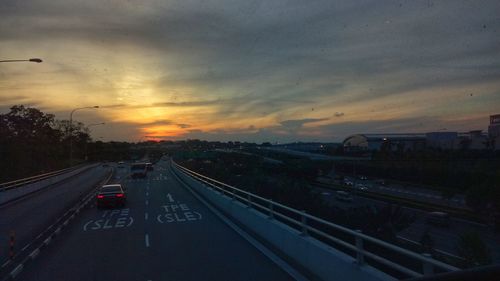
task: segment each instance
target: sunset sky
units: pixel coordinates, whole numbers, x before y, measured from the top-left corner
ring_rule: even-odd
[[[489,114],[500,113],[500,0],[466,1],[457,0],[443,1],[334,1],[330,0],[298,1],[248,1],[85,0],[41,0],[35,1],[1,0],[0,5],[0,60],[40,57],[44,63],[0,63],[0,113],[7,112],[10,105],[21,104],[36,107],[61,119],[68,119],[70,110],[77,107],[99,105],[99,109],[77,111],[73,119],[88,123],[106,122],[105,126],[92,127],[93,139],[136,141],[140,139],[181,139],[194,138],[225,141],[234,140],[259,142],[320,141],[342,141],[347,135],[355,133],[457,131],[487,128]]]

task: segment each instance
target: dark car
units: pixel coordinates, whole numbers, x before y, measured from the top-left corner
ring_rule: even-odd
[[[439,212],[435,211],[437,212],[430,212],[427,214],[426,221],[429,224],[434,225],[440,227],[449,227],[450,225],[450,217],[448,213],[443,212]]]
[[[100,208],[107,206],[112,207],[121,207],[125,205],[126,201],[126,196],[125,192],[123,188],[120,184],[112,184],[110,185],[105,185],[100,188],[97,197],[97,207]]]
[[[148,162],[147,164],[146,162],[146,165],[147,171],[153,171],[154,169],[154,168],[153,164]]]
[[[134,178],[145,178],[147,174],[147,170],[148,171],[146,163],[135,163],[131,165],[131,177]]]

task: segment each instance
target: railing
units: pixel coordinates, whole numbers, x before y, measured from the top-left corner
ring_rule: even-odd
[[[268,216],[269,219],[277,219],[293,227],[303,236],[313,236],[319,240],[351,252],[357,264],[362,265],[366,263],[375,264],[389,270],[393,273],[398,272],[397,276],[412,277],[430,276],[438,272],[456,271],[460,269],[432,258],[430,254],[421,254],[413,252],[364,234],[357,230],[352,230],[306,213],[306,212],[295,209],[226,184],[197,173],[182,166],[172,161],[173,165],[189,176],[201,182],[227,196],[233,200],[238,200],[244,204],[249,208],[253,208]],[[394,258],[394,255],[405,257],[400,260],[399,258]],[[391,261],[388,257],[387,253],[393,257]],[[383,252],[386,252],[385,258]]]
[[[73,167],[42,174],[26,178],[21,179],[0,184],[0,192],[16,188],[39,181],[63,174],[81,167],[82,166],[75,166]]]

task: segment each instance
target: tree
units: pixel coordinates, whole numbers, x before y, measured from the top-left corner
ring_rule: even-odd
[[[368,207],[370,208],[356,209],[351,210],[347,213],[351,218],[353,228],[361,229],[364,233],[378,237],[385,240],[396,241],[396,234],[407,228],[415,221],[415,215],[403,211],[400,205],[387,204],[381,208]]]
[[[68,121],[64,120],[56,120],[53,114],[47,114],[35,108],[27,107],[20,105],[16,105],[11,107],[9,112],[0,115],[0,157],[2,160],[0,163],[0,180],[4,181],[21,178],[40,173],[62,168],[68,165],[69,146]],[[73,122],[73,140],[75,155],[83,158],[85,145],[90,139],[88,130],[83,123]]]
[[[457,249],[460,256],[462,256],[465,260],[464,266],[468,267],[472,267],[491,264],[492,260],[491,252],[477,232],[469,231],[461,235],[457,245]]]
[[[28,174],[47,169],[48,170],[57,165],[58,144],[62,133],[54,128],[54,115],[50,114],[46,114],[35,108],[24,107],[23,105],[17,105],[10,108],[10,112],[0,115],[1,124],[0,129],[2,133],[0,138],[2,163],[2,170],[4,175],[3,179],[21,177]]]

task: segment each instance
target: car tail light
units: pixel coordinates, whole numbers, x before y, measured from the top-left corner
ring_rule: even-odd
[[[103,199],[104,197],[104,195],[97,195],[97,199]]]
[[[116,197],[121,197],[119,198],[124,197],[124,194],[122,193],[118,193],[120,194],[116,194]]]

